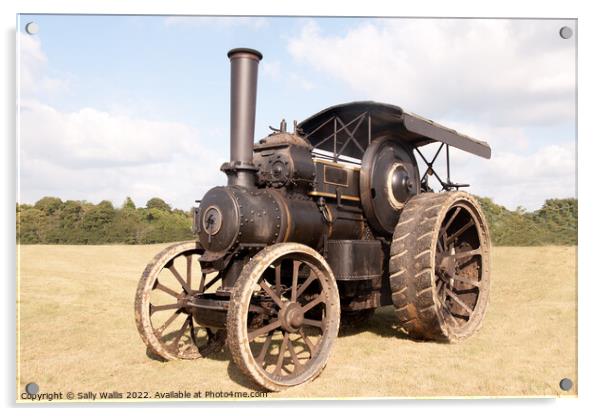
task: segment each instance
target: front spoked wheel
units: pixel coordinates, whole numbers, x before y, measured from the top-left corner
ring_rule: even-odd
[[[323,257],[312,249],[302,244],[283,243],[268,247],[254,256],[244,268],[233,290],[227,320],[229,349],[235,362],[243,372],[264,388],[273,391],[278,391],[310,381],[319,375],[326,364],[339,329],[340,311],[338,291],[333,274]]]
[[[193,308],[189,303],[193,297],[214,289],[221,279],[219,276],[208,276],[201,268],[199,260],[203,251],[195,241],[173,244],[157,254],[146,267],[140,279],[135,299],[135,317],[138,330],[142,339],[152,353],[164,360],[185,359],[196,359],[219,351],[224,347],[226,331],[199,326],[193,318]]]

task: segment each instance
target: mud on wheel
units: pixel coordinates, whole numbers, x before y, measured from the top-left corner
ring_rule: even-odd
[[[444,341],[458,341],[471,335],[480,328],[489,299],[490,281],[490,239],[487,223],[476,199],[465,192],[444,192],[440,193],[423,193],[411,199],[403,209],[393,236],[389,266],[393,302],[402,327],[408,334],[416,338]]]
[[[227,318],[228,344],[233,359],[240,369],[262,387],[272,391],[278,391],[310,381],[319,375],[325,366],[338,332],[340,313],[339,297],[335,279],[330,268],[322,256],[305,245],[293,243],[280,243],[266,248],[257,254],[246,264],[233,289]]]
[[[221,279],[219,274],[207,280],[208,275],[201,269],[199,259],[203,251],[195,241],[174,244],[159,252],[146,267],[139,282],[135,299],[135,318],[138,330],[142,339],[152,353],[165,360],[182,359],[195,359],[220,351],[225,343],[226,331],[202,327],[195,323],[189,301],[193,296],[213,290]]]

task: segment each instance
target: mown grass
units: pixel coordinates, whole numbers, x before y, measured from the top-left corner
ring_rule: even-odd
[[[382,308],[365,326],[341,332],[325,372],[312,383],[285,392],[269,394],[273,398],[473,396],[507,396],[576,395],[577,373],[576,247],[495,247],[493,253],[493,273],[490,305],[482,328],[476,335],[460,344],[443,344],[414,341],[405,337],[398,328],[392,308]],[[147,261],[166,245],[114,246],[19,246],[19,352],[17,389],[19,396],[28,382],[38,382],[41,392],[130,391],[168,392],[173,390],[202,391],[250,391],[256,388],[236,368],[225,351],[211,358],[193,361],[159,362],[148,357],[134,324],[133,302],[138,279]],[[570,392],[561,392],[558,383],[563,377],[570,377],[576,384]]]

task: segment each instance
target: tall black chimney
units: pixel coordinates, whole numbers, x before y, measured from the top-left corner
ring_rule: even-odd
[[[255,50],[246,48],[237,48],[229,51],[227,55],[231,63],[230,134],[230,162],[223,165],[222,170],[228,175],[228,184],[251,188],[255,186],[255,171],[257,170],[253,164],[253,151],[256,105],[258,66],[263,54]]]

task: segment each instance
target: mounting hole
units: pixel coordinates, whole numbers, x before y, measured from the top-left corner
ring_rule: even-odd
[[[573,30],[569,27],[568,26],[564,26],[560,29],[559,33],[561,38],[566,39],[567,39],[571,38],[573,34]]]
[[[37,394],[39,391],[39,386],[35,383],[31,382],[33,383],[29,383],[25,386],[25,390],[27,394],[32,395],[32,396]]]
[[[25,29],[28,34],[33,35],[39,32],[39,27],[37,23],[33,22],[30,22],[26,24]]]
[[[567,378],[563,378],[560,382],[559,385],[562,390],[567,391],[571,389],[573,385],[573,383],[571,379]]]

